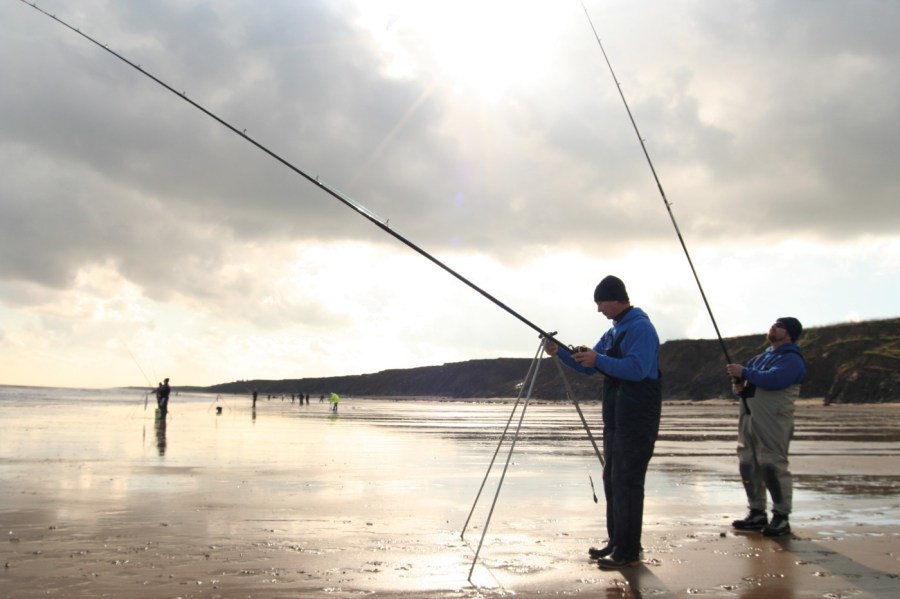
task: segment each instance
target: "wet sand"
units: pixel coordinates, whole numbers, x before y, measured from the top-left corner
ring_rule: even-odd
[[[0,565],[0,596],[12,599],[40,597],[404,597],[588,596],[593,597],[900,598],[900,406],[822,407],[819,401],[800,406],[792,463],[795,480],[794,535],[776,540],[734,532],[728,524],[745,511],[734,455],[736,407],[726,404],[666,404],[662,434],[648,478],[643,565],[623,572],[601,572],[586,556],[587,547],[603,542],[602,501],[593,503],[590,478],[600,491],[600,469],[574,408],[568,404],[531,404],[470,581],[469,574],[508,448],[505,444],[462,540],[460,534],[514,404],[498,402],[344,400],[336,415],[316,399],[304,407],[285,399],[259,400],[255,414],[248,398],[183,395],[173,397],[170,416],[159,426],[140,394],[129,391],[77,392],[0,388]],[[586,402],[582,407],[599,437],[599,404]]]

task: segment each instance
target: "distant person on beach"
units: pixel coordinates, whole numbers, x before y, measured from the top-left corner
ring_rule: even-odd
[[[169,378],[165,378],[159,390],[159,397],[158,404],[161,415],[165,416],[167,412],[167,408],[170,394]]]
[[[608,539],[606,547],[589,549],[590,557],[597,560],[600,569],[619,569],[640,564],[642,524],[646,474],[658,434],[661,414],[661,375],[658,365],[659,338],[655,329],[645,311],[631,305],[624,283],[616,276],[607,276],[595,287],[594,296],[597,310],[613,323],[592,349],[581,348],[573,352],[548,340],[544,345],[548,354],[558,356],[567,366],[589,375],[601,372],[605,375],[603,390],[603,448],[605,463],[603,473]]]
[[[340,398],[337,393],[332,392],[329,401],[330,401],[332,405],[331,407],[332,411],[337,412],[338,410],[338,406],[340,399]]]
[[[158,410],[161,406],[162,388],[162,382],[159,382],[157,387],[155,391],[155,394],[157,402],[157,406]]]
[[[258,394],[256,390],[253,390],[252,395],[252,407],[255,408],[256,406]]]
[[[795,402],[799,394],[800,385],[806,374],[806,365],[797,342],[803,331],[800,321],[793,317],[783,317],[776,320],[767,333],[767,340],[770,345],[765,351],[749,360],[746,365],[728,364],[725,371],[733,380],[733,391],[741,396],[738,430],[738,447],[739,470],[748,501],[749,513],[745,518],[733,521],[733,528],[740,530],[760,530],[763,535],[772,537],[790,534],[789,515],[792,510],[792,476],[789,470],[789,445],[793,435]],[[772,501],[772,520],[767,519],[767,489]]]

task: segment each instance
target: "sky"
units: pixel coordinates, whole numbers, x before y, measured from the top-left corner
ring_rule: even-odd
[[[168,376],[173,386],[359,374],[485,358],[535,356],[540,341],[533,325],[568,344],[593,344],[609,325],[593,304],[593,288],[608,273],[624,279],[633,303],[648,312],[662,339],[713,339],[717,335],[650,168],[580,1],[418,0],[38,1],[39,6],[121,55],[360,207],[516,313],[511,314],[236,134],[113,55],[18,0],[4,0],[0,10],[0,384],[88,387],[151,385]],[[585,3],[636,122],[723,337],[765,333],[775,317],[793,315],[809,327],[898,316],[900,289],[900,3],[886,1],[782,0],[594,0]]]

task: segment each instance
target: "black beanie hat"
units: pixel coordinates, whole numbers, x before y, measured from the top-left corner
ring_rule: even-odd
[[[785,330],[787,331],[790,336],[792,341],[795,342],[799,339],[803,331],[803,327],[799,320],[793,317],[781,317],[776,320],[776,323],[782,325]]]
[[[605,301],[617,301],[628,302],[629,298],[624,284],[619,278],[610,275],[602,279],[595,289],[594,298],[594,302]]]

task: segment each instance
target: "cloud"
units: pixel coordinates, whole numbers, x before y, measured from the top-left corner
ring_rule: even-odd
[[[593,314],[557,313],[609,270],[628,276],[658,314],[659,328],[667,338],[711,333],[671,222],[617,90],[580,7],[547,3],[203,2],[118,3],[96,0],[73,5],[47,0],[41,4],[205,107],[294,166],[352,199],[398,233],[538,321],[578,336]],[[5,33],[0,40],[0,253],[0,311],[7,317],[0,333],[7,347],[52,343],[88,354],[103,351],[77,338],[122,339],[149,353],[157,336],[178,340],[180,360],[213,377],[202,348],[216,347],[214,360],[235,372],[231,349],[261,372],[290,372],[290,357],[307,351],[314,372],[356,370],[510,352],[532,333],[278,161],[114,57],[20,2],[0,6]],[[821,271],[879,298],[896,273],[900,180],[892,162],[900,132],[896,110],[899,7],[884,2],[735,2],[652,2],[588,5],[678,223],[729,332],[752,330],[746,312],[776,310],[770,289],[791,289],[803,302],[821,291]],[[836,296],[834,306],[809,311],[821,322],[891,313],[881,302],[866,310],[855,297]],[[829,272],[841,251],[852,258],[843,271]],[[375,358],[355,345],[389,347]]]

